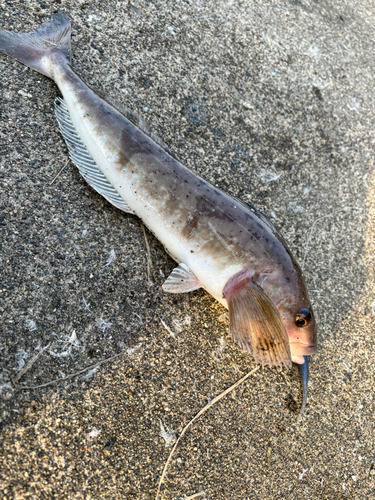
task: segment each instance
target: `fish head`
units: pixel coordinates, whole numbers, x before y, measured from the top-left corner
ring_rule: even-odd
[[[294,268],[290,273],[281,268],[268,271],[256,276],[259,282],[267,294],[273,301],[279,313],[288,337],[290,350],[292,361],[298,364],[304,364],[304,357],[316,353],[317,349],[317,343],[316,324],[312,307],[309,298],[307,289],[301,271],[296,263]]]
[[[302,300],[292,300],[287,309],[280,311],[281,315],[289,340],[289,344],[291,353],[292,361],[298,364],[304,364],[304,357],[316,353],[317,349],[317,343],[316,324],[313,311],[311,304],[302,297]],[[298,297],[292,297],[295,299]]]
[[[302,275],[297,275],[296,279],[285,274],[282,269],[268,269],[260,274],[245,270],[231,278],[224,287],[223,296],[227,302],[229,311],[230,331],[235,341],[245,350],[250,351],[257,363],[290,367],[292,361],[299,364],[304,364],[304,357],[316,352],[316,332],[314,316]]]

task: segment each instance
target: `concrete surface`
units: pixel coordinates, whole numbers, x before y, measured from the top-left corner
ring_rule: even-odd
[[[280,226],[293,251],[302,262],[319,326],[319,352],[311,360],[310,396],[305,417],[296,419],[302,395],[296,369],[291,374],[265,367],[203,415],[184,436],[169,467],[161,499],[205,498],[210,499],[375,499],[374,346],[375,175],[373,169],[375,85],[374,3],[370,1],[202,1],[113,0],[36,2],[1,2],[0,23],[5,29],[30,30],[62,9],[72,18],[74,68],[91,87],[141,113],[185,164],[226,191],[252,202]],[[163,294],[160,285],[175,266],[158,242],[148,233],[152,262],[152,287],[147,283],[147,253],[141,225],[135,217],[120,213],[86,185],[70,162],[53,114],[53,101],[58,91],[51,81],[4,57],[0,57],[1,156],[0,160],[1,296],[1,443],[0,490],[6,499],[154,499],[162,468],[171,449],[167,444],[169,434],[179,434],[187,422],[209,401],[254,367],[252,359],[238,349],[229,337],[226,311],[201,290],[180,297]],[[96,363],[121,353],[119,357],[95,367]],[[59,382],[37,389],[29,389],[55,380]],[[62,379],[84,369],[78,376]]]

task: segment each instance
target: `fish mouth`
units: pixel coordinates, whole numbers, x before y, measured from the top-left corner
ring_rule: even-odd
[[[303,356],[308,356],[316,353],[317,351],[317,346],[315,345],[310,344],[306,344],[299,342],[291,342],[290,344],[290,348],[292,357]]]

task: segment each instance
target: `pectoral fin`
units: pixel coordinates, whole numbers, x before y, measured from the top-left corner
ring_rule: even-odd
[[[183,293],[192,291],[202,287],[198,279],[185,264],[181,263],[178,267],[175,268],[167,279],[162,286],[163,290],[170,293]]]
[[[229,282],[224,290],[224,296],[228,303],[230,327],[230,332],[234,340],[245,350],[252,354],[256,363],[270,365],[283,366],[291,369],[292,363],[288,337],[278,310],[260,286],[250,279],[237,279],[235,284],[231,287]]]

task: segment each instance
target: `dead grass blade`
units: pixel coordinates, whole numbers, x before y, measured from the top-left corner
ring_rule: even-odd
[[[210,408],[219,401],[230,392],[242,383],[259,369],[259,366],[256,367],[235,383],[217,396],[209,403],[197,413],[194,417],[184,428],[177,439],[173,447],[165,464],[160,478],[156,495],[155,500],[160,500],[160,491],[168,466],[175,451],[180,441],[186,432],[193,423],[203,414]]]

